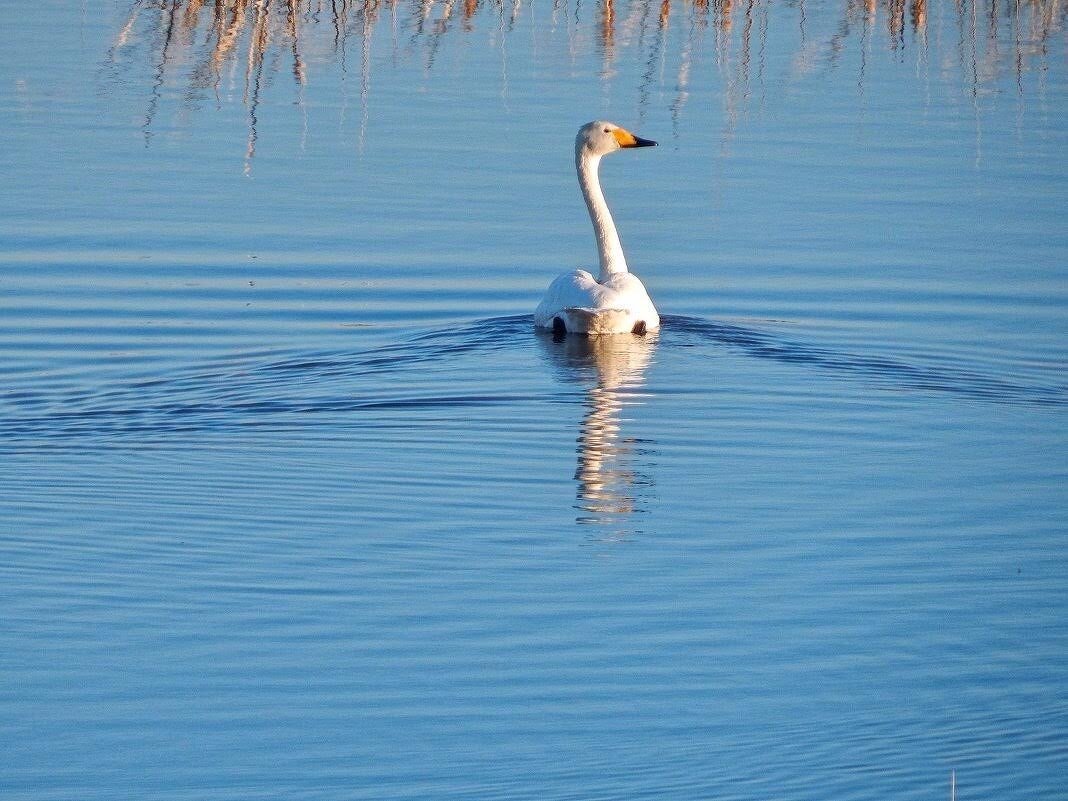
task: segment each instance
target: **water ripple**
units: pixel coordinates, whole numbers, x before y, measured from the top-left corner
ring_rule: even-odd
[[[85,390],[49,393],[18,387],[1,396],[9,411],[0,428],[0,439],[11,445],[21,441],[99,435],[165,433],[313,424],[313,418],[362,411],[393,411],[505,405],[532,400],[531,389],[510,387],[511,377],[496,381],[476,371],[455,369],[459,357],[532,347],[531,316],[519,315],[481,320],[464,327],[426,331],[404,340],[360,352],[301,353],[257,362],[244,358],[210,367]],[[897,389],[950,394],[987,402],[1061,407],[1068,401],[1065,384],[1026,383],[978,371],[961,362],[937,367],[894,357],[843,352],[788,339],[775,332],[684,316],[666,316],[660,337],[649,340],[662,361],[676,349],[706,346],[738,350],[749,357],[842,374]],[[424,370],[435,365],[445,371],[437,377],[416,373],[409,384],[377,383],[373,380],[408,371]],[[575,369],[590,353],[565,351],[559,356],[565,373],[583,380],[584,372]]]
[[[1043,385],[1022,383],[970,369],[964,362],[939,368],[890,357],[840,352],[782,338],[777,334],[740,326],[713,322],[691,317],[669,316],[664,318],[665,330],[681,334],[680,341],[691,345],[703,342],[733,347],[754,358],[765,359],[851,374],[861,378],[879,380],[901,389],[943,392],[977,399],[1005,403],[1061,406],[1068,402],[1068,383]]]

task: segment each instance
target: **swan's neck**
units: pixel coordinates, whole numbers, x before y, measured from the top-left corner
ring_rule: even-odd
[[[576,164],[579,183],[590,215],[596,238],[599,253],[601,280],[614,273],[627,273],[628,269],[618,234],[611,214],[599,184],[598,171],[600,156],[586,153],[580,148],[576,152]]]

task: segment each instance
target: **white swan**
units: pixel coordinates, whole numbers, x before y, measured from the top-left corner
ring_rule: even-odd
[[[535,325],[559,333],[599,334],[622,333],[640,334],[658,329],[660,323],[659,316],[641,281],[629,272],[617,232],[598,180],[598,168],[601,157],[621,149],[657,145],[654,141],[643,139],[610,122],[596,121],[585,124],[578,132],[575,144],[575,159],[579,183],[590,214],[597,241],[600,259],[600,273],[597,279],[583,269],[559,275],[551,284],[535,312]]]

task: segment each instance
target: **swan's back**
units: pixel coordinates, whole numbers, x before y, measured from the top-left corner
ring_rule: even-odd
[[[617,273],[600,283],[586,270],[577,270],[562,275],[553,281],[535,312],[535,323],[538,327],[578,334],[642,333],[658,329],[660,322],[659,315],[640,280],[631,273]]]

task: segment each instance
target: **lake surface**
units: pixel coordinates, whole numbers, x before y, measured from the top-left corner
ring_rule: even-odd
[[[592,2],[23,2],[0,7],[0,792],[5,799],[948,799],[1015,799],[1061,799],[1068,776],[1068,23],[1061,2]],[[571,161],[574,131],[602,116],[662,145],[607,158],[600,172],[629,257],[665,317],[659,334],[590,339],[535,334],[531,314],[549,279],[597,258]]]

